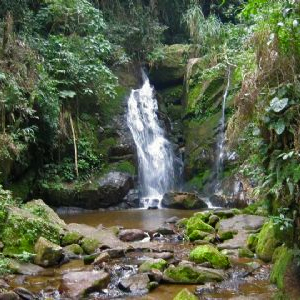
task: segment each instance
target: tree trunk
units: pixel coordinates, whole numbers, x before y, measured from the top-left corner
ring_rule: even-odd
[[[71,113],[70,116],[70,124],[72,132],[73,139],[74,151],[74,156],[75,168],[75,172],[77,179],[79,175],[78,166],[78,159],[77,148],[75,132],[72,118]]]

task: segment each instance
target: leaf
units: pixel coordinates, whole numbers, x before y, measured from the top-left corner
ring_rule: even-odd
[[[280,99],[277,97],[276,97],[272,99],[270,105],[271,109],[275,112],[279,112],[283,110],[288,104],[289,99],[287,98]]]
[[[281,119],[277,121],[273,126],[274,129],[277,134],[280,135],[283,133],[286,127],[284,121]]]
[[[59,92],[60,96],[60,97],[65,99],[66,98],[74,98],[74,97],[76,94],[76,92],[69,90],[64,90]]]

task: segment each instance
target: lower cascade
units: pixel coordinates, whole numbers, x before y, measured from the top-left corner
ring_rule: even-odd
[[[140,189],[143,205],[147,207],[154,205],[160,206],[160,202],[164,194],[170,190],[174,189],[176,180],[175,167],[179,160],[175,157],[172,144],[165,138],[165,133],[159,122],[157,114],[158,108],[157,100],[154,96],[154,90],[151,86],[149,80],[145,74],[143,74],[144,83],[140,89],[132,90],[128,103],[127,123],[133,136],[137,148],[139,171],[139,177]],[[178,170],[180,170],[180,164],[178,164]]]

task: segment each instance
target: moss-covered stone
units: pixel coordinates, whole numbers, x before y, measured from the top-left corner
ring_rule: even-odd
[[[189,219],[186,225],[187,234],[189,235],[190,234],[195,230],[199,230],[205,232],[212,233],[215,231],[213,227],[205,223],[202,219],[203,219],[203,215],[201,214],[197,215],[196,215],[190,218]]]
[[[260,259],[264,260],[264,261],[268,262],[272,260],[272,256],[276,248],[281,245],[285,242],[289,245],[293,239],[293,228],[284,228],[282,231],[280,224],[276,224],[270,219],[267,223],[265,223],[262,229],[258,235],[258,239],[256,249],[256,253]]]
[[[95,253],[98,248],[99,248],[100,244],[101,243],[97,240],[92,238],[83,238],[81,242],[81,246],[85,253],[87,254],[91,254]]]
[[[40,237],[36,243],[34,249],[36,255],[34,259],[35,264],[46,267],[55,265],[59,263],[63,256],[63,249],[58,245],[53,243],[42,237]]]
[[[60,235],[62,231],[62,228],[56,224],[51,223],[46,219],[33,214],[28,210],[22,209],[15,207],[11,207],[7,209],[7,215],[5,225],[3,228],[1,240],[4,245],[3,253],[8,256],[12,256],[26,252],[34,253],[34,246],[37,241],[41,236],[52,242],[59,244],[60,242]]]
[[[197,300],[198,298],[187,289],[186,288],[184,289],[177,294],[173,300]]]
[[[280,289],[284,289],[284,281],[286,273],[293,260],[293,252],[292,250],[287,248],[288,247],[280,247],[280,248],[276,256],[277,256],[276,260],[271,272],[271,276],[270,278],[271,282],[276,284]]]
[[[188,220],[188,218],[183,218],[179,220],[176,224],[177,227],[182,228],[186,227]]]
[[[202,245],[204,246],[199,246],[192,250],[189,257],[191,261],[193,261],[197,263],[201,263],[208,262],[215,268],[225,269],[229,267],[230,265],[228,257],[220,252],[218,249],[210,245]]]
[[[233,238],[236,233],[237,235],[237,231],[229,230],[230,231],[225,231],[219,230],[218,232],[219,238],[223,241],[228,240]]]
[[[246,244],[248,248],[252,251],[255,251],[257,245],[258,239],[258,234],[250,234],[247,239],[247,243]]]
[[[71,232],[67,232],[63,237],[61,242],[62,246],[65,246],[73,244],[78,244],[79,242],[83,237],[83,235],[77,232],[73,231]]]
[[[209,233],[198,230],[194,230],[191,234],[188,235],[190,241],[203,240],[208,234],[209,236]]]
[[[171,266],[167,268],[164,272],[164,280],[168,282],[184,284],[202,284],[208,282],[218,282],[224,280],[224,275],[216,270],[211,269],[194,267],[186,264],[186,265]]]
[[[252,251],[247,248],[240,248],[238,251],[238,255],[239,257],[252,258],[254,257],[254,253]]]
[[[214,227],[215,227],[217,223],[218,223],[220,219],[219,217],[215,215],[212,215],[209,217],[208,224]]]
[[[69,253],[77,255],[83,255],[84,253],[83,249],[79,246],[81,245],[75,244],[71,244],[69,245],[65,247],[64,246],[64,251],[67,253]]]
[[[147,272],[153,269],[158,269],[156,270],[163,271],[167,266],[167,262],[163,259],[150,259],[146,261],[139,267],[139,271],[142,272]]]

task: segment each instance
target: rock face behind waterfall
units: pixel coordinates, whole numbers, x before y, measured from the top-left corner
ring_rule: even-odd
[[[197,209],[206,208],[208,207],[204,200],[194,193],[175,192],[171,192],[165,194],[162,201],[162,206],[167,208],[182,209]]]

